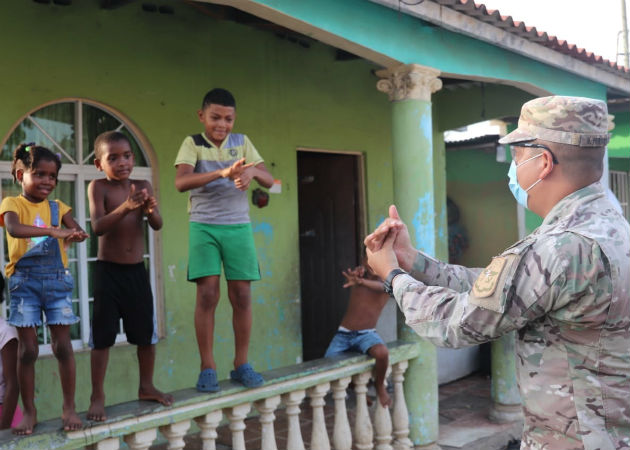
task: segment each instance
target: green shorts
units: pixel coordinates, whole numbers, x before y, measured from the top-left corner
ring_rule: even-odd
[[[202,277],[220,275],[222,261],[227,280],[246,280],[253,281],[261,279],[251,224],[218,225],[190,222],[189,227],[189,247],[188,280],[193,281]]]

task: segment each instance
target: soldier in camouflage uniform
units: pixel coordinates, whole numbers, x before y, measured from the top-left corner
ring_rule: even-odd
[[[600,183],[604,146],[608,142],[606,103],[596,100],[572,97],[547,97],[533,100],[523,106],[517,129],[499,142],[511,145],[515,162],[510,178],[518,185],[510,187],[519,201],[544,219],[543,224],[531,234],[495,257],[486,269],[472,269],[440,262],[412,248],[407,230],[392,205],[389,218],[366,239],[370,264],[377,275],[386,280],[409,325],[421,336],[440,346],[459,347],[487,342],[517,329],[517,371],[525,418],[521,449],[565,450],[570,449],[630,449],[630,226],[607,199],[605,188]]]

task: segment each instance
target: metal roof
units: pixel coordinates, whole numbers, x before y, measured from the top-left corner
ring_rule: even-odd
[[[472,0],[434,0],[435,2],[481,21],[497,27],[530,41],[567,55],[612,73],[630,78],[630,69],[595,54],[568,42],[551,35],[532,26],[527,26],[524,22],[516,21],[510,16],[501,15],[499,10],[491,10],[482,4],[478,4]]]

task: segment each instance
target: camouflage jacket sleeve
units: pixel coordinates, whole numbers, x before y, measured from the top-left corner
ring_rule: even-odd
[[[471,289],[473,283],[482,269],[480,268],[467,268],[462,266],[443,263],[420,251],[419,250],[410,273],[412,277],[428,285],[445,287],[460,292],[465,292]]]
[[[398,275],[394,281],[394,296],[406,319],[406,323],[421,336],[428,339],[438,346],[460,347],[482,343],[499,337],[547,314],[563,320],[562,315],[568,311],[575,315],[581,314],[580,297],[592,298],[593,290],[610,278],[605,263],[605,258],[596,243],[574,233],[564,233],[559,236],[540,236],[536,239],[520,242],[495,258],[489,266],[480,272],[471,289],[464,291],[441,286],[429,286],[409,275]],[[598,308],[604,305],[588,305],[588,308]]]

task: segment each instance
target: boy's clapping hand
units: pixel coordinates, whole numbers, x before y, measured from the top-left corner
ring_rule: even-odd
[[[153,211],[158,205],[156,198],[153,196],[149,196],[144,203],[143,208],[144,213],[148,215],[152,214]]]
[[[237,189],[244,191],[248,189],[253,177],[254,168],[249,167],[244,170],[241,173],[238,177],[233,180]],[[251,166],[251,164],[247,165]]]
[[[147,201],[149,197],[147,189],[143,189],[137,192],[136,191],[135,184],[131,184],[130,188],[130,192],[127,200],[126,201],[128,209],[136,209],[144,205],[146,201]]]
[[[233,180],[240,177],[245,170],[253,166],[253,163],[245,164],[246,158],[241,158],[229,167],[223,170],[221,175],[225,178],[229,178]]]
[[[343,276],[347,279],[343,286],[345,288],[360,285],[362,284],[363,277],[365,273],[365,270],[363,266],[359,266],[353,269],[349,268],[342,272]]]

